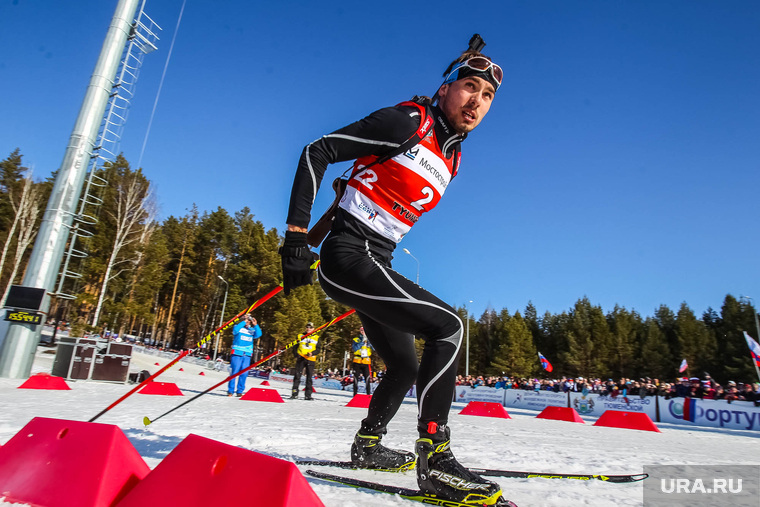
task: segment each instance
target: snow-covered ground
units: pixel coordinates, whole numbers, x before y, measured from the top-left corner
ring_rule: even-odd
[[[253,402],[227,397],[223,387],[144,427],[143,416],[154,418],[223,379],[228,374],[205,369],[198,365],[180,362],[155,380],[176,383],[186,397],[135,394],[96,421],[119,426],[152,469],[189,433],[285,459],[348,459],[350,444],[366,409],[346,407],[352,392],[321,389],[312,401],[288,400],[290,385],[272,382],[286,403]],[[583,424],[537,419],[534,411],[509,409],[511,420],[460,415],[463,404],[454,403],[451,414],[452,448],[459,461],[474,467],[570,473],[601,473],[614,474],[641,473],[644,466],[677,464],[710,465],[760,464],[760,441],[756,432],[736,430],[691,429],[660,423],[661,433],[592,426],[593,418]],[[35,416],[87,421],[134,386],[99,382],[69,382],[70,391],[17,389],[24,380],[0,378],[0,443],[4,444]],[[643,505],[643,483],[611,484],[594,481],[494,478],[503,486],[504,496],[521,506],[606,506]],[[327,507],[367,507],[420,505],[397,497],[350,488],[309,478],[309,483]],[[390,426],[384,443],[391,447],[414,449],[416,406],[411,400],[406,401]],[[350,470],[337,473],[415,488],[415,473],[393,474]],[[155,372],[169,360],[135,353],[130,370]],[[50,372],[54,356],[51,349],[40,346],[31,373]],[[249,377],[247,388],[258,386],[261,381]]]

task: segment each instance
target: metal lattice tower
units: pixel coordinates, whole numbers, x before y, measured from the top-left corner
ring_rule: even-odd
[[[145,55],[157,49],[158,34],[162,29],[144,12],[145,2],[144,0],[132,26],[126,43],[123,56],[109,96],[108,102],[96,143],[91,155],[87,175],[77,211],[72,224],[68,247],[63,261],[55,294],[57,298],[70,300],[75,299],[82,268],[82,264],[87,256],[86,248],[80,245],[82,239],[91,238],[94,234],[88,227],[97,224],[101,205],[104,201],[101,197],[103,188],[109,183],[99,175],[105,164],[115,160],[134,94],[138,77]],[[78,264],[75,269],[71,264]]]

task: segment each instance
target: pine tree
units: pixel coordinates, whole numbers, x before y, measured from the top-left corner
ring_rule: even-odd
[[[680,307],[676,318],[675,331],[679,347],[678,356],[687,359],[690,374],[698,376],[712,363],[715,352],[714,341],[703,321],[698,320],[687,304],[683,302]]]
[[[656,320],[652,318],[647,318],[643,325],[644,333],[640,352],[639,371],[641,375],[664,380],[669,380],[672,375],[672,355],[669,349],[663,333]]]
[[[534,374],[537,370],[537,353],[529,327],[518,311],[497,328],[497,334],[504,337],[502,346],[497,351],[488,373],[494,375],[506,374],[510,376],[525,377]]]
[[[620,306],[616,305],[608,320],[612,331],[611,335],[612,341],[612,345],[609,356],[610,362],[609,367],[613,376],[630,378],[636,375],[638,365],[635,360],[635,351],[639,348],[637,341],[638,331],[640,324],[640,317],[634,312],[629,312]]]

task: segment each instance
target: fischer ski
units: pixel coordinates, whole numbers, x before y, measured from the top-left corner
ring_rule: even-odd
[[[464,503],[428,495],[418,490],[407,488],[394,486],[368,481],[318,472],[308,469],[305,473],[310,476],[320,479],[358,488],[366,489],[379,492],[398,495],[406,499],[416,501],[424,504],[441,506],[446,507],[479,507],[483,504],[471,503]],[[495,507],[518,507],[512,501],[504,500],[492,505]]]
[[[482,476],[493,476],[509,478],[534,478],[557,479],[571,479],[588,481],[589,480],[599,480],[604,482],[617,483],[628,483],[641,481],[649,477],[647,473],[637,474],[609,475],[605,474],[562,474],[535,472],[527,472],[504,470],[470,468],[471,471]]]
[[[612,483],[628,483],[641,481],[647,478],[649,474],[626,474],[620,475],[598,474],[565,474],[537,472],[530,472],[506,470],[473,468],[469,468],[470,471],[483,476],[489,476],[509,478],[537,478],[554,479],[597,480]],[[367,468],[359,467],[350,461],[308,460],[295,460],[296,465],[326,466],[347,469],[365,469]],[[377,468],[370,468],[367,470],[378,471],[396,472],[400,470]]]
[[[409,463],[403,467],[399,468],[369,467],[359,466],[350,461],[311,460],[295,460],[295,465],[323,466],[327,466],[345,469],[351,469],[375,471],[386,472],[400,472],[414,470],[415,462]]]

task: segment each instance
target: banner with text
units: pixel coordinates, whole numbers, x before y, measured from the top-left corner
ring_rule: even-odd
[[[505,397],[504,406],[508,408],[520,408],[541,411],[548,406],[568,407],[568,397],[567,393],[557,393],[550,391],[530,391],[513,389],[505,390]]]
[[[638,412],[645,413],[654,421],[656,421],[656,397],[646,397],[642,399],[638,396],[630,396],[626,397],[618,396],[614,397],[595,394],[588,394],[584,395],[580,392],[570,392],[570,399],[571,407],[575,409],[580,415],[588,415],[599,416],[607,410],[630,412]]]
[[[468,403],[472,401],[489,402],[504,404],[504,394],[506,390],[502,389],[495,389],[491,387],[481,386],[474,388],[467,386],[456,386],[454,402],[459,402]]]
[[[755,407],[753,402],[737,401],[730,403],[724,400],[714,400],[692,399],[695,404],[692,415],[693,421],[683,419],[685,398],[674,398],[667,400],[660,397],[660,420],[663,422],[681,424],[693,426],[703,426],[756,431],[760,430],[760,407]]]

